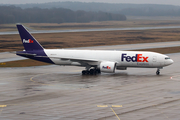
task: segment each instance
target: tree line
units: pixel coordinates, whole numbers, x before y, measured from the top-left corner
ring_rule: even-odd
[[[173,16],[171,17],[176,16],[180,16],[180,8],[178,9],[161,10],[156,9],[152,8],[126,8],[128,9],[124,9],[119,12],[122,13],[126,15],[133,16]]]
[[[74,11],[69,9],[61,8],[56,8],[44,9],[35,7],[33,8],[29,8],[23,9],[19,7],[11,6],[0,6],[0,24],[15,23],[65,23],[74,22],[81,23],[85,23],[93,21],[109,21],[113,20],[118,21],[124,21],[126,20],[126,16],[121,14],[116,14],[104,12],[98,11],[100,12],[87,12],[82,10]]]
[[[50,3],[34,4],[24,4],[16,5],[22,8],[30,8],[34,7],[45,8],[51,8],[55,7],[58,8],[60,7],[73,10],[74,11],[81,10],[88,11],[92,11],[96,12],[101,11],[111,13],[117,13],[132,16],[180,16],[180,6],[168,5],[150,4],[131,4],[115,3],[117,4],[112,3],[108,3],[88,2],[48,2]]]

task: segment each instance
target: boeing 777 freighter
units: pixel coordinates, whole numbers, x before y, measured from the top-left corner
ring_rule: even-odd
[[[126,70],[128,66],[129,67],[150,68],[157,68],[156,74],[159,75],[160,73],[160,69],[173,63],[173,60],[168,57],[168,56],[158,53],[153,52],[131,51],[114,51],[92,50],[76,50],[54,49],[44,49],[34,37],[27,31],[23,25],[18,24],[17,27],[25,50],[23,51],[16,52],[17,55],[44,62],[59,65],[67,65],[84,67],[87,69],[82,71],[83,76],[84,75],[89,74],[94,75],[92,74],[97,74],[103,72],[110,73],[114,73],[115,69],[120,70]]]

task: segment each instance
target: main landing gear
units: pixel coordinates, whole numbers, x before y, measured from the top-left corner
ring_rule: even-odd
[[[93,75],[100,74],[101,73],[100,69],[92,69],[88,70],[84,70],[82,71],[82,75]]]
[[[163,68],[158,68],[156,72],[156,75],[160,75],[160,69],[161,69]]]

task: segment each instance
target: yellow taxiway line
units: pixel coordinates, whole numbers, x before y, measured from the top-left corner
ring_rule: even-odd
[[[0,111],[0,117],[3,110],[4,107],[7,107],[7,105],[0,105],[0,108],[2,108]]]
[[[114,113],[118,119],[119,120],[120,120],[120,119],[111,106],[111,109]]]

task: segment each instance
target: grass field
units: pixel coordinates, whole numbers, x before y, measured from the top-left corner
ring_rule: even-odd
[[[180,46],[176,47],[172,47],[160,48],[158,48],[147,49],[143,49],[137,50],[138,49],[132,51],[147,51],[156,52],[164,54],[176,53],[180,52]]]
[[[50,65],[47,63],[41,62],[29,59],[25,59],[27,60],[11,61],[13,62],[0,63],[0,67],[24,67],[37,66]]]
[[[114,45],[126,44],[145,43],[162,42],[179,41],[180,39],[180,29],[161,29],[159,30],[152,30],[124,31],[113,31],[93,32],[89,32],[59,33],[39,34],[33,34],[34,37],[41,43],[44,48],[54,48],[54,49],[58,48],[62,48],[83,47],[93,46]],[[1,35],[0,38],[0,43],[1,41],[0,48],[0,52],[11,51],[20,51],[24,49],[20,39],[19,35]]]

